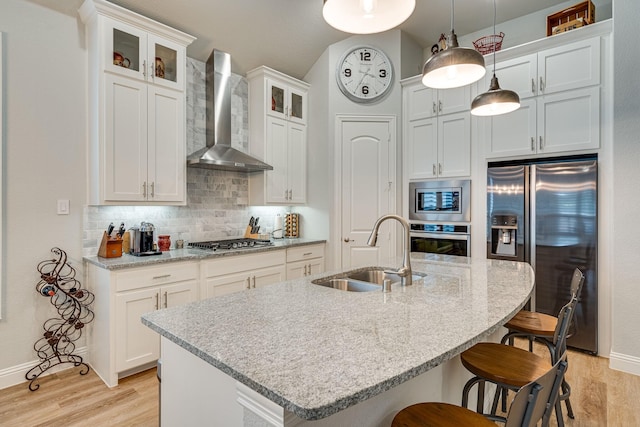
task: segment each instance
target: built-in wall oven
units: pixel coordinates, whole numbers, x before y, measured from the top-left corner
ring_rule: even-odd
[[[466,256],[470,256],[471,251],[470,236],[470,180],[432,180],[409,182],[409,219],[411,230],[411,251],[416,252]]]
[[[460,224],[431,224],[410,222],[411,252],[428,253],[463,256],[471,256],[470,233],[470,225]]]

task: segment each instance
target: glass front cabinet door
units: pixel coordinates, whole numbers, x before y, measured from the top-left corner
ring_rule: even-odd
[[[110,19],[106,19],[104,29],[104,69],[114,73],[149,82],[172,89],[184,90],[185,55],[181,52],[185,49],[176,43],[159,37],[138,28]]]
[[[267,85],[267,110],[270,115],[302,124],[306,124],[306,92],[300,91],[277,80],[269,79]]]

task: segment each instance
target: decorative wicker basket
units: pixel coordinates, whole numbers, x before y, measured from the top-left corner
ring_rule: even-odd
[[[484,55],[489,54],[495,51],[499,51],[502,45],[503,39],[505,35],[502,31],[499,35],[491,35],[485,36],[473,42],[475,49],[480,53]]]

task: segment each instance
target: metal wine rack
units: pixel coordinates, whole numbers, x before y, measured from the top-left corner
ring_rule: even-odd
[[[53,259],[43,261],[38,264],[37,269],[40,274],[40,279],[36,285],[36,289],[39,294],[50,299],[51,304],[56,308],[58,317],[49,319],[43,323],[44,334],[34,345],[34,349],[41,361],[24,375],[29,382],[29,390],[34,391],[41,387],[36,382],[39,377],[48,370],[60,364],[71,363],[75,367],[81,366],[80,375],[86,375],[89,371],[89,367],[83,360],[81,356],[74,354],[76,341],[81,337],[83,328],[94,319],[94,313],[89,307],[94,300],[94,294],[82,288],[80,282],[75,279],[76,270],[67,263],[67,253],[59,248],[55,247],[50,250],[54,255]]]

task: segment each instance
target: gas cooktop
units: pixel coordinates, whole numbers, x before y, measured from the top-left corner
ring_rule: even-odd
[[[269,246],[274,244],[269,240],[242,238],[237,239],[219,240],[212,241],[194,242],[187,243],[189,247],[214,251],[218,249],[240,249],[249,248],[257,246]]]

